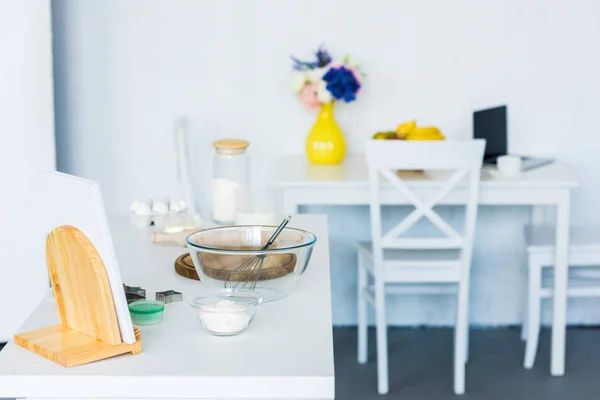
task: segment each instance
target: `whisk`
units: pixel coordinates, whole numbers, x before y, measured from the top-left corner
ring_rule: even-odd
[[[226,275],[225,288],[255,290],[260,276],[266,254],[260,254],[250,258]],[[286,226],[291,221],[291,216],[289,216],[283,220],[264,246],[259,250],[261,251],[266,250],[277,238]]]

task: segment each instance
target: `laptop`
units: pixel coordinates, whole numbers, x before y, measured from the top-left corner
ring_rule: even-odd
[[[507,106],[504,105],[496,107],[473,112],[473,136],[477,139],[486,139],[486,145],[484,157],[484,164],[490,164],[495,165],[498,157],[508,154],[507,129]],[[526,171],[535,168],[552,163],[552,159],[532,157],[522,157],[522,171]]]

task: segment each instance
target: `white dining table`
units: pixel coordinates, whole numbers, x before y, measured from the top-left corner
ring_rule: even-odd
[[[55,399],[245,399],[263,400],[270,399],[321,400],[334,398],[334,370],[328,235],[327,218],[322,215],[293,216],[290,226],[315,232],[317,240],[309,266],[299,286],[288,296],[278,301],[262,304],[249,329],[235,337],[215,337],[203,330],[197,316],[186,302],[191,295],[203,293],[202,283],[175,274],[174,263],[176,258],[188,250],[179,246],[150,244],[150,230],[135,228],[127,218],[110,218],[109,222],[123,282],[130,286],[140,286],[146,290],[148,299],[154,299],[154,292],[172,289],[183,293],[183,301],[166,305],[162,323],[152,326],[140,326],[143,352],[137,356],[128,354],[72,368],[65,368],[10,342],[0,353],[0,398]],[[58,323],[58,317],[52,295],[48,294],[19,331],[23,332]]]
[[[497,206],[531,206],[531,224],[544,224],[551,220],[556,224],[555,251],[555,269],[550,373],[555,376],[563,376],[565,371],[565,358],[567,282],[571,192],[579,184],[563,164],[557,162],[525,172],[515,177],[503,177],[494,167],[483,167],[481,175],[479,201],[480,205]],[[315,205],[369,205],[368,173],[364,155],[349,155],[340,165],[315,165],[308,163],[303,155],[288,155],[279,159],[275,187],[278,193],[280,206],[284,213],[298,213],[300,206]],[[422,198],[431,197],[447,177],[447,173],[434,171],[416,172],[407,171],[400,173],[414,193]],[[383,205],[406,205],[411,204],[390,184],[383,184],[380,198]],[[466,197],[466,191],[458,187],[438,203],[444,205],[464,204]],[[554,206],[554,215],[550,215],[550,210],[549,206]]]

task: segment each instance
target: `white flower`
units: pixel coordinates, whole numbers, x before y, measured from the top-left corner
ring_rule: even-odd
[[[309,81],[314,83],[315,82],[321,81],[322,77],[324,76],[328,69],[329,68],[323,67],[325,68],[316,68],[312,70],[307,71],[307,76]]]
[[[330,103],[333,101],[333,97],[329,91],[326,87],[327,83],[325,81],[321,81],[318,88],[317,93],[317,98],[321,103],[325,104]]]
[[[355,60],[350,57],[350,55],[346,55],[344,58],[343,63],[345,66],[353,70],[357,71],[358,69],[358,64]]]
[[[307,81],[307,77],[305,73],[303,72],[294,72],[292,76],[291,83],[291,87],[294,92],[299,93],[302,89]]]

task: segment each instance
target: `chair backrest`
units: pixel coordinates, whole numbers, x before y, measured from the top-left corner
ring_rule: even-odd
[[[463,249],[463,255],[470,260],[476,222],[480,175],[486,140],[451,141],[393,141],[371,140],[366,143],[366,156],[369,173],[371,227],[374,256],[383,258],[383,249]],[[384,235],[382,231],[380,189],[380,177],[390,182],[415,209]],[[448,180],[443,180],[431,198],[420,198],[401,176],[396,172],[399,170],[443,170],[448,172]],[[463,233],[459,233],[433,209],[441,201],[459,184],[463,190],[466,183],[466,195],[464,199],[465,217]],[[424,218],[428,219],[444,236],[440,238],[405,238],[401,237],[419,221]]]

